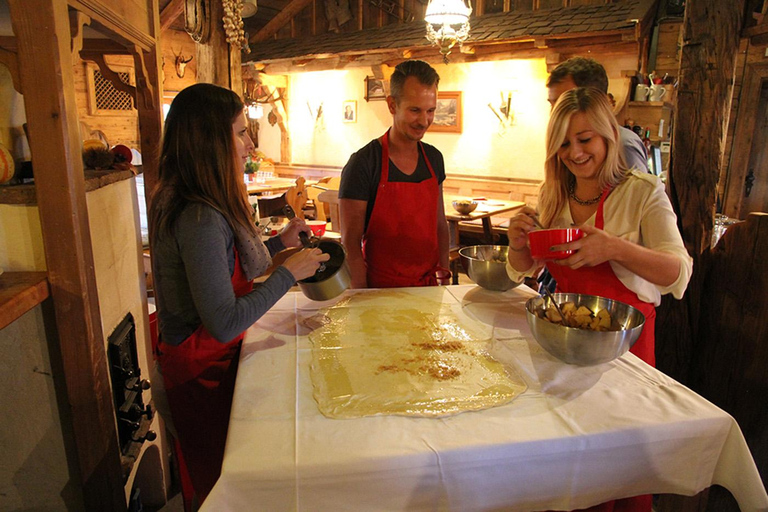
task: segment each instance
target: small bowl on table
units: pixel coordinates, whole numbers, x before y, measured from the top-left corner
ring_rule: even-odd
[[[506,264],[509,248],[508,246],[488,245],[466,246],[458,251],[464,268],[471,280],[483,288],[494,291],[505,291],[515,287],[519,284],[511,280],[506,271]]]
[[[307,220],[306,223],[310,228],[314,236],[320,238],[325,234],[326,230],[327,223],[322,220]]]
[[[535,259],[546,260],[554,260],[566,258],[571,255],[575,251],[551,251],[550,247],[575,241],[583,237],[583,230],[576,228],[555,228],[553,229],[547,229],[535,230],[528,233],[531,256]]]
[[[462,215],[468,215],[474,211],[478,207],[478,202],[473,200],[453,200],[452,205],[455,210]]]
[[[547,319],[545,312],[550,305],[550,300],[543,296],[533,297],[526,302],[526,313],[528,324],[536,341],[551,354],[565,363],[582,366],[593,366],[611,361],[624,355],[638,339],[644,327],[645,318],[642,312],[626,303],[598,296],[567,293],[554,293],[553,298],[561,306],[567,302],[573,302],[576,307],[585,306],[595,314],[602,309],[607,310],[611,318],[611,327],[604,331],[595,331],[587,328],[567,327],[558,323],[554,323]]]

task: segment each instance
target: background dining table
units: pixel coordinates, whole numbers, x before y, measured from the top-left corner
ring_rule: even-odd
[[[465,196],[444,195],[444,209],[451,233],[451,241],[457,244],[459,240],[459,236],[462,222],[469,222],[480,220],[483,231],[483,242],[489,244],[494,244],[494,237],[492,219],[495,216],[499,216],[507,214],[511,217],[514,211],[526,205],[526,203],[519,201],[495,199],[487,199],[483,198],[475,199],[478,203],[477,208],[472,212],[468,214],[461,214],[454,209],[452,203],[455,200],[473,200]]]
[[[487,336],[487,351],[510,372],[522,378],[528,389],[506,405],[439,418],[381,415],[350,419],[330,419],[319,413],[309,369],[314,349],[309,337],[317,311],[354,294],[377,294],[377,290],[349,290],[330,303],[313,302],[296,292],[287,294],[247,332],[242,350],[221,477],[202,507],[203,511],[282,510],[340,511],[417,510],[503,510],[507,511],[570,510],[591,506],[611,499],[650,493],[668,493],[692,496],[717,483],[731,491],[743,511],[768,511],[768,497],[738,424],[726,412],[629,353],[612,362],[590,367],[567,366],[539,347],[527,327],[524,305],[536,293],[524,286],[504,292],[493,292],[471,285],[402,289],[387,307],[408,308],[431,300],[447,305],[461,322],[483,329]]]

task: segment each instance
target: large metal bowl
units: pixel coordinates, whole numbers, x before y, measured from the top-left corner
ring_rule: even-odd
[[[496,291],[505,291],[515,287],[519,284],[512,281],[506,271],[506,264],[509,247],[494,245],[466,246],[458,251],[464,268],[471,280],[485,289]]]
[[[565,293],[557,293],[552,295],[557,303],[573,302],[578,306],[586,306],[595,313],[602,308],[610,312],[614,327],[618,323],[619,331],[597,331],[563,326],[541,318],[538,313],[546,310],[550,303],[548,298],[541,296],[529,299],[526,304],[527,320],[534,337],[543,348],[565,363],[583,366],[591,366],[611,361],[621,356],[629,350],[641,334],[645,321],[644,315],[637,309],[627,304],[599,296]]]

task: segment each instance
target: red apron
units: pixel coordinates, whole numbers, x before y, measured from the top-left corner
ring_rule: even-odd
[[[603,296],[629,304],[638,309],[645,315],[645,324],[639,338],[633,346],[631,352],[650,365],[655,367],[655,346],[654,339],[656,311],[653,304],[642,301],[618,279],[608,262],[592,267],[583,267],[575,270],[555,262],[548,262],[547,267],[557,282],[557,287],[559,291]],[[610,501],[584,510],[588,512],[650,512],[652,508],[652,495],[642,495],[629,498]],[[606,190],[602,195],[596,214],[595,225],[598,229],[604,229],[604,202],[611,190]]]
[[[219,343],[202,325],[178,346],[166,344],[159,340],[157,352],[157,358],[160,364],[168,400],[184,459],[200,504],[205,499],[220,475],[240,350],[244,332],[227,343]],[[241,267],[238,254],[235,249],[235,268],[231,280],[235,294],[238,298],[252,290],[252,282],[247,280]]]
[[[364,238],[362,249],[367,268],[368,287],[378,288],[438,285],[437,278],[450,278],[450,272],[439,266],[439,251],[437,233],[437,215],[439,188],[434,171],[420,142],[419,146],[431,176],[420,183],[402,182],[389,182],[389,153],[387,132],[380,139],[382,146],[382,157],[381,176],[373,209]]]
[[[645,323],[642,333],[630,351],[648,364],[655,367],[655,345],[654,340],[656,311],[654,304],[641,301],[636,294],[625,286],[614,273],[608,261],[593,267],[583,267],[575,270],[555,262],[548,262],[547,267],[557,282],[558,291],[602,296],[629,304],[641,311],[645,317]],[[595,228],[604,229],[604,217],[603,210],[604,202],[610,191],[606,190],[602,196],[596,213]]]

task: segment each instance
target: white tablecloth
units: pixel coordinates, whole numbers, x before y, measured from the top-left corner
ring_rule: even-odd
[[[563,364],[541,349],[529,332],[523,307],[532,293],[528,288],[494,293],[471,285],[410,289],[414,301],[423,295],[461,304],[463,313],[493,328],[492,355],[524,377],[529,389],[508,405],[439,419],[382,416],[333,421],[321,415],[313,398],[309,370],[311,351],[306,320],[325,304],[312,302],[297,293],[287,295],[248,332],[242,351],[222,475],[203,507],[204,511],[287,510],[328,511],[451,510],[502,510],[506,511],[565,510],[586,507],[615,498],[652,493],[695,494],[716,483],[732,491],[743,511],[768,510],[768,498],[738,425],[731,416],[682,385],[629,354],[616,361],[595,367],[579,367]]]

